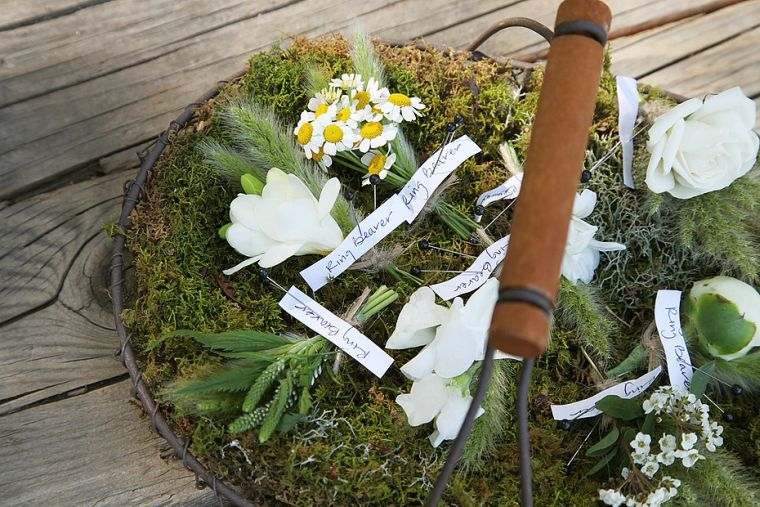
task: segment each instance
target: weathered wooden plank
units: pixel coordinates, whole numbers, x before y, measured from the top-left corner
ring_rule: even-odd
[[[465,48],[495,22],[508,17],[521,16],[532,18],[552,28],[560,0],[529,0],[518,4],[507,3],[503,8],[491,12],[483,16],[475,16],[464,22],[452,26],[436,29],[424,35],[429,42],[450,45],[457,48]],[[708,5],[713,0],[649,0],[634,2],[627,0],[606,0],[613,13],[612,30],[640,23],[645,20],[701,5]],[[480,48],[484,53],[494,56],[514,56],[534,52],[547,46],[541,37],[525,29],[515,28],[504,31],[493,37]]]
[[[706,15],[693,17],[681,22],[664,26],[655,31],[648,31],[632,36],[614,40],[610,42],[613,59],[613,72],[638,78],[645,78],[659,69],[664,69],[699,52],[735,38],[760,24],[760,0],[753,0],[722,9]],[[760,78],[756,72],[753,80],[760,85]],[[688,79],[686,74],[681,78]],[[720,68],[713,71],[719,73]]]
[[[77,258],[90,253],[86,247],[100,246],[94,239],[104,234],[102,228],[104,222],[115,217],[121,203],[124,182],[130,175],[120,173],[66,187],[58,191],[29,198],[0,210],[0,237],[4,238],[0,245],[0,299],[3,303],[0,307],[0,324],[55,301]]]
[[[148,421],[131,401],[131,386],[127,380],[77,396],[30,408],[20,412],[0,417],[0,486],[3,505],[213,505],[217,503],[208,489],[199,492],[194,485],[194,477],[176,460],[163,461],[158,454],[163,448],[163,441],[147,429]]]
[[[95,4],[102,3],[108,0],[28,0],[24,1],[12,0],[1,0],[0,5],[0,31],[12,29],[37,23],[46,20],[68,15],[79,10]]]

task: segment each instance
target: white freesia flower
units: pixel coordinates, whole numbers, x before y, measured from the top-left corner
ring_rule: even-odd
[[[386,101],[381,104],[380,108],[384,115],[391,121],[398,123],[405,121],[414,121],[417,117],[422,115],[421,111],[426,107],[418,97],[410,97],[401,93],[391,93]]]
[[[329,179],[324,186],[318,200],[297,176],[285,173],[277,168],[271,168],[267,174],[267,179],[260,196],[240,194],[230,204],[230,216],[232,224],[226,232],[225,238],[236,251],[249,258],[224,272],[227,276],[257,261],[261,267],[272,267],[294,255],[317,254],[326,254],[338,246],[343,238],[342,232],[330,213],[339,194],[340,184],[336,178]]]
[[[413,383],[410,394],[398,394],[396,401],[406,413],[410,426],[416,426],[430,422],[435,418],[436,431],[428,437],[435,448],[444,440],[454,439],[457,435],[463,422],[472,399],[470,395],[463,395],[459,388],[451,385],[450,379],[446,379],[434,374],[429,374]],[[479,416],[484,412],[481,407],[475,417]]]
[[[572,283],[576,283],[579,280],[585,283],[589,283],[593,277],[594,273],[600,262],[600,252],[624,250],[626,245],[613,242],[601,242],[594,239],[595,234],[599,228],[582,220],[591,214],[596,204],[597,194],[586,188],[582,193],[577,195],[573,207],[573,212],[569,226],[566,246],[561,269],[562,275]]]
[[[361,161],[367,168],[367,173],[362,179],[362,186],[367,186],[370,182],[369,180],[372,175],[376,175],[381,179],[385,179],[388,173],[388,170],[392,167],[396,160],[396,153],[391,153],[387,155],[377,150],[370,150],[361,157]]]
[[[420,308],[432,308],[434,297],[432,290],[426,287],[421,296],[415,297],[422,289],[416,292],[402,311],[397,323],[396,328],[386,344],[386,348],[406,348],[424,345],[426,346],[411,360],[401,367],[401,371],[411,380],[418,380],[433,372],[445,378],[452,378],[462,374],[476,361],[483,360],[491,315],[498,296],[498,279],[492,278],[470,296],[468,301],[465,305],[461,298],[455,298],[451,306],[442,317],[435,308],[426,315]],[[433,335],[430,330],[430,324],[435,321],[440,321]]]
[[[708,96],[703,100],[695,97],[680,104],[658,118],[650,128],[647,146],[651,156],[647,170],[646,185],[655,193],[668,192],[676,198],[685,199],[727,187],[736,179],[747,173],[754,165],[757,157],[759,141],[757,135],[752,131],[756,115],[756,104],[743,94],[738,86],[717,94]]]

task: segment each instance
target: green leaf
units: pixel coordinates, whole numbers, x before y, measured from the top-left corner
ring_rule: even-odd
[[[701,397],[704,393],[711,379],[709,375],[713,375],[715,368],[715,362],[711,361],[700,366],[699,369],[695,369],[691,378],[689,391],[697,397]]]
[[[286,433],[293,429],[297,424],[305,420],[307,418],[303,415],[298,413],[288,413],[283,415],[276,429],[279,433]]]
[[[298,413],[302,415],[306,415],[310,410],[312,406],[312,402],[311,397],[309,390],[309,386],[304,386],[301,395],[299,399],[299,404]]]
[[[652,434],[654,429],[655,419],[655,412],[650,412],[645,418],[640,432],[647,434]],[[633,438],[633,436],[630,440],[626,440],[626,442],[630,442]]]
[[[228,428],[231,434],[239,434],[251,429],[259,425],[266,415],[267,409],[263,407],[260,407],[252,413],[242,415],[229,424]]]
[[[290,344],[291,341],[281,336],[270,333],[251,330],[236,330],[219,333],[206,333],[189,330],[177,330],[166,337],[175,337],[184,336],[192,338],[199,343],[215,351],[240,352],[259,352]]]
[[[613,427],[613,429],[608,433],[600,440],[589,448],[586,452],[586,456],[597,456],[603,454],[608,448],[616,443],[620,435],[620,431],[617,427]]]
[[[744,319],[735,303],[717,294],[709,293],[700,296],[694,304],[692,317],[695,322],[696,328],[700,339],[711,354],[715,356],[737,353],[750,343],[756,331],[756,325],[752,322]]]
[[[276,379],[279,374],[284,368],[285,364],[283,360],[279,360],[270,364],[255,381],[248,392],[243,402],[242,406],[243,412],[252,412],[259,404],[264,395]]]
[[[614,448],[602,458],[587,472],[586,477],[592,476],[600,471],[606,467],[618,453],[618,447],[614,447]]]
[[[178,384],[175,389],[170,389],[168,392],[171,397],[190,397],[211,392],[241,392],[249,389],[253,381],[264,369],[266,363],[259,362],[254,363],[249,366],[244,366],[239,363],[221,368],[211,373],[207,377],[188,381]]]
[[[615,395],[608,395],[598,401],[595,405],[597,409],[614,418],[628,421],[635,419],[644,415],[640,402],[634,399],[625,399]]]
[[[280,384],[273,398],[272,402],[259,430],[259,442],[263,443],[267,441],[277,427],[284,412],[293,386],[292,380],[290,376],[286,376]]]

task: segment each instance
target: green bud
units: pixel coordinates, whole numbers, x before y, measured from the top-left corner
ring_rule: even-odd
[[[228,230],[231,226],[232,225],[231,223],[227,223],[219,228],[218,230],[218,234],[221,239],[226,239],[226,235]]]
[[[261,195],[264,185],[264,183],[253,175],[249,173],[241,175],[241,185],[245,193],[251,195]]]
[[[690,293],[686,314],[703,348],[712,355],[727,360],[731,360],[745,355],[753,348],[760,345],[760,295],[752,286],[731,277],[719,276],[694,283]]]

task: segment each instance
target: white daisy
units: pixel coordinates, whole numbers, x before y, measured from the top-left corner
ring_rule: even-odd
[[[422,115],[421,110],[425,108],[421,101],[418,97],[410,97],[401,93],[393,93],[389,95],[388,100],[381,104],[380,107],[386,117],[391,121],[399,123],[403,120],[406,121],[414,121],[417,117]]]
[[[340,78],[333,78],[330,83],[330,86],[336,88],[340,88],[344,90],[355,88],[364,88],[364,82],[361,74],[347,73],[343,73]]]
[[[303,115],[301,119],[296,126],[294,131],[298,144],[303,148],[307,158],[311,158],[311,154],[316,152],[321,149],[324,140],[321,133],[321,129],[315,128],[315,125],[311,122],[306,120]]]
[[[312,112],[306,111],[302,114],[302,118],[304,113],[308,116],[314,115],[310,120],[318,119],[327,113],[329,115],[334,115],[337,109],[334,105],[341,97],[342,93],[340,89],[329,87],[318,92],[308,102],[307,107]]]
[[[362,186],[370,185],[370,177],[373,175],[378,175],[380,179],[385,179],[388,173],[388,170],[394,165],[396,158],[395,152],[386,155],[379,151],[375,150],[370,150],[361,157],[361,162],[368,168],[368,172],[362,179]]]
[[[352,129],[356,129],[359,121],[361,121],[364,115],[361,111],[357,111],[353,106],[349,98],[345,95],[340,98],[340,100],[335,103],[336,111],[334,116],[334,120],[344,123]]]
[[[339,151],[343,151],[352,149],[355,139],[355,135],[351,128],[342,122],[333,121],[323,126],[321,130],[321,135],[324,139],[324,143],[322,146],[324,153],[331,156],[336,154]]]
[[[386,87],[381,87],[376,79],[372,78],[368,79],[366,87],[362,86],[354,88],[351,92],[351,100],[357,110],[363,110],[368,106],[378,106],[386,102],[391,94]]]
[[[365,154],[371,148],[379,148],[395,138],[399,128],[394,124],[385,124],[375,121],[365,122],[359,129],[357,141],[359,150]]]
[[[331,156],[325,153],[321,146],[316,152],[311,153],[307,152],[306,157],[312,160],[316,163],[324,170],[325,170],[332,165],[332,160]]]

